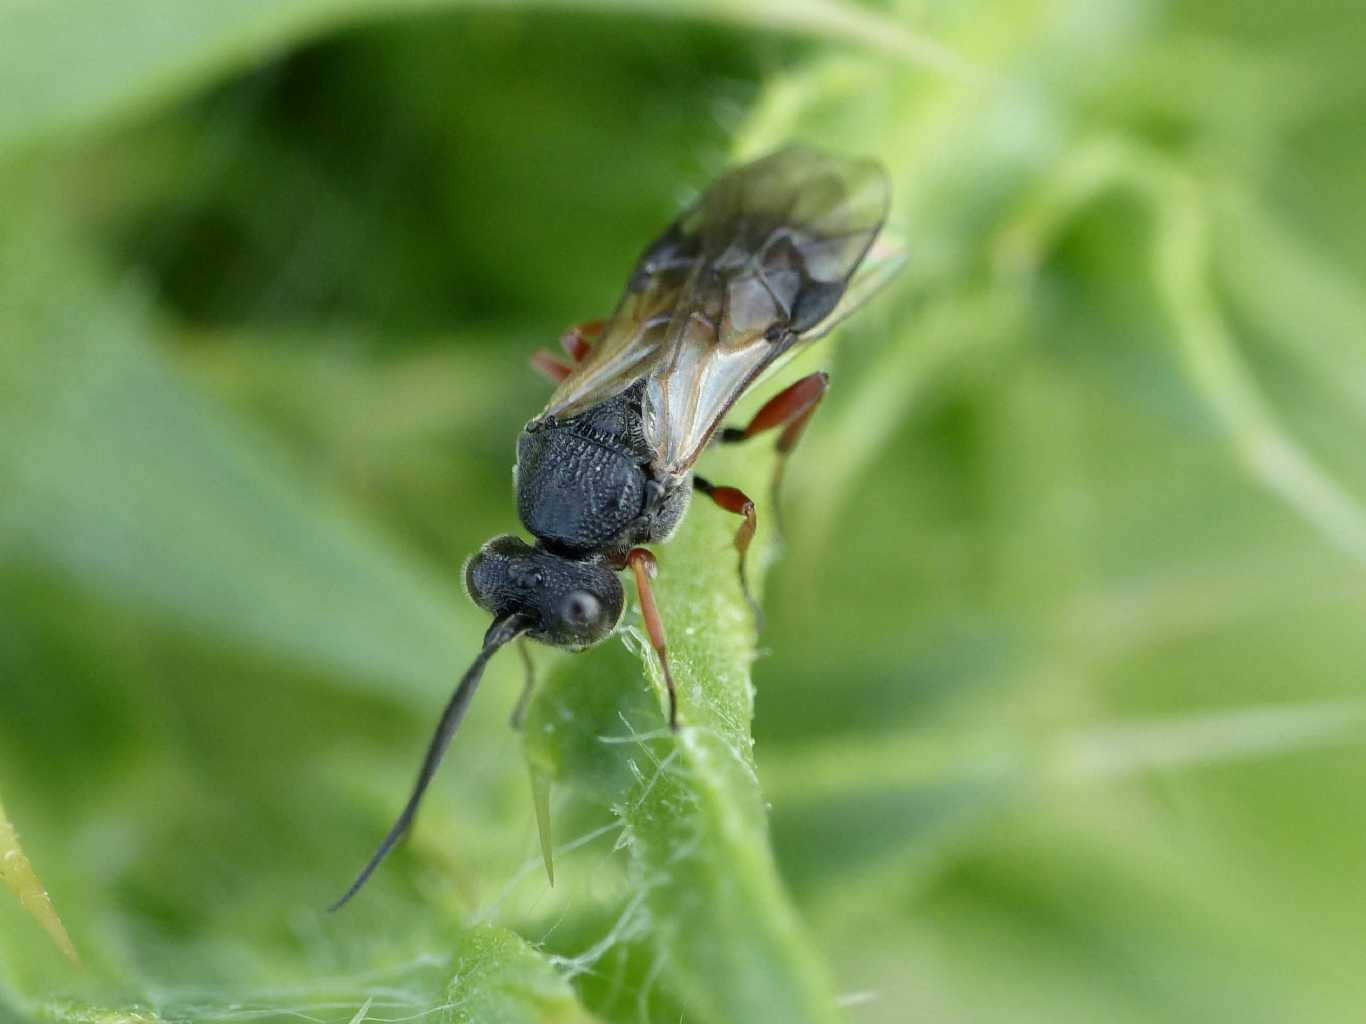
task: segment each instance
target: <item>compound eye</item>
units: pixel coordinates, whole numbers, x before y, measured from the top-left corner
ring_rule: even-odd
[[[585,591],[574,591],[565,598],[561,612],[564,621],[576,629],[583,629],[595,626],[601,617],[602,609],[599,600],[593,595]]]

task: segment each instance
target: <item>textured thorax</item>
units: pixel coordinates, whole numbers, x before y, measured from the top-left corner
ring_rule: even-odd
[[[517,479],[518,515],[529,531],[549,545],[570,552],[604,551],[628,539],[633,527],[645,514],[653,493],[639,417],[639,388],[633,388],[576,416],[563,419],[544,417],[530,423],[519,438]]]

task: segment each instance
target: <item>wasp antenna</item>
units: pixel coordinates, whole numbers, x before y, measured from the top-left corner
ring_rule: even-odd
[[[485,636],[482,649],[461,680],[445,709],[425,755],[424,760],[408,802],[375,853],[343,896],[329,908],[329,912],[335,912],[345,905],[359,891],[412,824],[421,801],[448,749],[453,737],[469,706],[488,662],[497,650],[531,628],[533,621],[525,615],[513,613],[494,621]]]

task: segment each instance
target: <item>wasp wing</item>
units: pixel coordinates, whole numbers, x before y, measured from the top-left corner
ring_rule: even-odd
[[[827,321],[848,313],[842,298],[886,218],[890,196],[886,175],[876,162],[842,160],[804,146],[791,146],[721,177],[678,223],[682,235],[699,239],[700,252],[647,379],[645,429],[660,469],[677,475],[690,468],[735,400],[774,360],[808,337],[820,336]]]
[[[830,314],[816,326],[800,335],[800,343],[805,344],[824,338],[849,316],[871,299],[899,273],[906,261],[906,252],[903,242],[883,231],[876,239],[851,277],[843,294]]]
[[[664,355],[670,324],[701,258],[701,238],[682,233],[682,217],[646,249],[637,262],[617,308],[583,360],[577,364],[552,395],[543,415],[568,417],[617,394],[648,374]]]
[[[888,200],[887,176],[875,162],[842,160],[796,144],[724,174],[643,254],[614,316],[588,356],[559,386],[546,410],[547,415],[569,416],[646,378],[645,431],[661,471],[681,474],[693,463],[729,407],[771,362],[805,337],[819,336],[826,321],[842,318],[851,304],[842,302],[851,279],[886,218]]]

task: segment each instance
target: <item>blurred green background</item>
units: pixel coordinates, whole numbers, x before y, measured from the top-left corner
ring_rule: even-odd
[[[475,4],[357,0],[10,0],[0,4],[0,799],[85,961],[76,971],[8,894],[0,894],[0,1020],[119,1021],[1084,1022],[1348,1022],[1366,1016],[1366,772],[1361,743],[1366,722],[1366,118],[1366,20],[1349,0],[1088,0]],[[608,313],[639,249],[719,169],[796,137],[886,162],[910,264],[887,294],[755,395],[825,365],[835,384],[788,475],[785,545],[763,529],[768,623],[756,655],[750,755],[750,636],[726,545],[733,523],[701,505],[658,557],[690,730],[661,736],[658,691],[634,632],[577,658],[538,651],[543,684],[523,738],[505,725],[521,679],[516,657],[496,660],[413,838],[342,915],[325,914],[394,816],[447,691],[474,653],[484,618],[461,594],[460,563],[487,537],[516,527],[509,477],[515,434],[547,394],[525,360],[568,324]],[[553,783],[557,886],[541,870],[526,764]],[[762,447],[708,458],[709,473],[762,492],[771,456]]]

